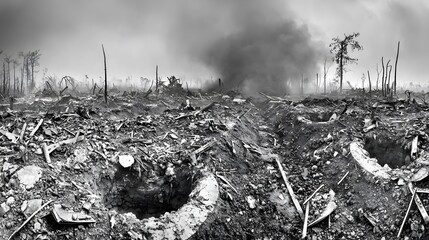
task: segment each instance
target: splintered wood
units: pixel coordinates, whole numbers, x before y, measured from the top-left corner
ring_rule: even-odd
[[[413,201],[415,198],[417,191],[414,190],[412,193],[413,193],[412,197],[410,201],[409,205],[404,218],[398,233],[397,237],[399,238],[402,232],[404,226],[407,219],[412,206]]]
[[[302,209],[297,199],[289,182],[281,164],[278,158],[276,158],[276,161],[281,174],[287,188],[293,202],[296,208],[301,219],[304,220],[304,214]]]

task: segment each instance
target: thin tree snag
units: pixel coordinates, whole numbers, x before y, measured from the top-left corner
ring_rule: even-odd
[[[102,43],[102,48],[104,60],[104,66],[105,78],[105,82],[104,93],[105,103],[107,103],[107,71],[106,56],[103,44]]]
[[[293,202],[301,219],[304,220],[304,213],[297,199],[289,182],[281,164],[278,158],[276,158],[276,161],[281,174],[287,188]]]
[[[399,54],[400,45],[400,41],[398,41],[397,50],[396,58],[395,63],[394,79],[393,88],[394,93],[396,96],[396,92],[397,78],[397,66]]]
[[[368,79],[369,85],[369,93],[371,97],[371,87],[372,89],[370,75],[369,70],[367,70]]]
[[[390,94],[394,93],[392,91],[392,86],[390,85],[391,81],[390,80],[392,68],[391,64],[389,68],[388,79],[388,93]]]
[[[156,83],[155,87],[155,91],[158,92],[159,83],[158,80],[158,65],[156,65],[156,78],[155,83]]]
[[[384,79],[385,71],[384,63],[384,59],[382,56],[381,60],[382,66],[382,80],[381,78],[382,82],[381,80],[382,88],[382,94],[384,97],[385,89]]]

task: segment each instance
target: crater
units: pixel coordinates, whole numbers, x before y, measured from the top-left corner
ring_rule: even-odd
[[[365,138],[364,144],[364,148],[369,154],[370,158],[376,158],[378,163],[382,166],[386,164],[391,168],[399,168],[410,163],[410,149],[405,149],[401,141],[392,139],[385,137],[381,136],[377,136],[377,138],[371,137],[373,136],[369,136]]]
[[[143,219],[153,217],[159,217],[167,212],[176,211],[188,201],[190,193],[192,192],[193,186],[200,174],[187,167],[179,168],[175,170],[175,174],[170,176],[163,176],[151,177],[143,176],[136,170],[132,168],[125,168],[119,167],[114,175],[113,179],[109,180],[104,179],[103,202],[106,207],[110,209],[114,209],[119,213],[124,213],[131,212],[139,219]]]
[[[333,112],[313,112],[308,114],[309,120],[311,120],[313,122],[328,122],[333,114]]]

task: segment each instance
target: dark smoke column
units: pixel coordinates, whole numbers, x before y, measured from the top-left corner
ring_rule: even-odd
[[[280,6],[279,1],[237,1],[243,3],[238,7],[233,6],[231,21],[237,30],[221,36],[208,47],[202,56],[203,62],[216,71],[224,81],[223,90],[240,89],[247,93],[252,94],[262,91],[278,94],[284,94],[293,91],[297,88],[302,75],[307,76],[313,76],[318,70],[318,64],[323,48],[317,43],[313,42],[305,26],[298,26],[293,19],[286,19],[276,6]],[[216,85],[211,87],[215,89]]]

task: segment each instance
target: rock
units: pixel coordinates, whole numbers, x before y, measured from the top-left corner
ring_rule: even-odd
[[[428,175],[429,177],[429,172],[427,168],[425,167],[422,168],[418,170],[420,171],[417,171],[417,173],[413,174],[412,178],[411,176],[411,181],[414,182],[420,181],[427,177]]]
[[[134,162],[134,160],[133,156],[129,155],[120,155],[119,158],[119,162],[122,167],[127,168],[131,166]]]
[[[84,209],[88,211],[92,208],[91,207],[92,204],[88,202],[85,202],[82,207]]]
[[[140,233],[138,233],[132,230],[131,229],[128,233],[131,239],[134,240],[141,240],[143,239],[143,235]]]
[[[14,196],[13,198],[12,196],[8,198],[6,202],[8,205],[12,205],[15,201]]]
[[[10,209],[10,207],[5,203],[7,202],[2,202],[4,203],[0,204],[0,217],[3,217]]]
[[[12,174],[16,172],[16,170],[20,167],[17,165],[15,165],[8,162],[4,162],[3,165],[3,172],[10,174]]]
[[[168,163],[167,167],[165,171],[165,175],[168,176],[173,176],[175,174],[174,167],[172,163]]]
[[[36,222],[33,227],[34,231],[38,232],[39,231],[41,230],[41,224],[38,222]]]
[[[256,206],[256,200],[252,195],[251,197],[250,195],[246,197],[246,201],[248,202],[249,206],[250,209],[254,209]]]
[[[27,189],[29,189],[33,188],[35,183],[41,178],[42,174],[42,169],[39,167],[32,165],[31,166],[27,166],[17,171],[15,175],[16,175],[21,185]]]
[[[34,199],[30,200],[26,200],[21,206],[21,209],[25,216],[29,216],[32,214],[41,207],[42,203],[42,199]]]
[[[404,179],[401,178],[399,179],[397,184],[400,186],[406,185],[405,184],[405,183]]]

